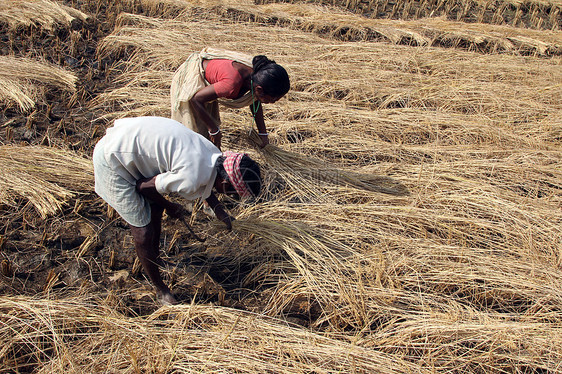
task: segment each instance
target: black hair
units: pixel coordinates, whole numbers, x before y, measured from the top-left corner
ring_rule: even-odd
[[[260,168],[258,163],[257,163],[248,156],[244,154],[240,162],[240,167],[242,178],[255,198],[260,194],[262,185],[262,181]]]
[[[262,87],[265,94],[275,98],[279,98],[285,95],[290,90],[290,82],[288,74],[284,68],[273,60],[268,59],[266,56],[258,55],[253,58],[252,62],[253,68],[253,72],[251,77],[255,85],[258,85]]]
[[[217,160],[215,167],[216,168],[218,177],[229,182],[230,182],[230,179],[225,169],[223,164],[226,157],[224,156],[220,156]]]
[[[242,178],[246,185],[253,195],[255,198],[260,194],[262,185],[261,173],[260,168],[258,163],[257,163],[248,156],[244,154],[240,161],[240,169],[242,176]],[[226,181],[230,182],[230,178],[227,173],[225,169],[223,164],[226,157],[221,155],[217,160],[215,167],[216,167],[218,176]]]

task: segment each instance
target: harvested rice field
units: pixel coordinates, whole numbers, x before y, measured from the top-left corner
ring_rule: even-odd
[[[562,373],[562,3],[558,0],[450,0],[440,1],[292,0],[288,1],[216,0],[0,0],[0,373]],[[248,153],[261,164],[264,184],[258,204],[247,204],[225,196],[222,201],[235,220],[231,232],[196,205],[188,221],[205,242],[198,242],[180,221],[164,218],[160,247],[165,266],[160,270],[181,304],[161,307],[139,262],[128,225],[94,193],[93,147],[117,118],[150,115],[170,117],[170,86],[173,74],[189,54],[209,46],[270,57],[288,70],[292,90],[277,103],[263,105],[271,144],[263,149],[257,145],[250,111],[221,108],[223,149]]]

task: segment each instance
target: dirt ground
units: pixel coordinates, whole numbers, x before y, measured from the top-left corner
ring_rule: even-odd
[[[125,223],[92,192],[81,196],[59,215],[43,219],[24,201],[17,202],[17,208],[1,206],[1,253],[2,269],[0,293],[34,295],[39,294],[94,293],[106,298],[114,298],[123,311],[140,314],[149,313],[158,307],[149,283],[137,262],[131,235]],[[87,22],[75,21],[70,28],[59,27],[51,31],[43,31],[36,26],[11,31],[6,24],[0,28],[0,49],[2,54],[38,58],[54,63],[75,73],[79,77],[76,94],[50,89],[44,93],[44,97],[30,113],[23,113],[16,107],[3,107],[0,113],[2,143],[58,146],[90,155],[108,123],[93,121],[102,114],[90,109],[92,100],[111,85],[118,70],[114,67],[119,60],[97,59],[96,44],[113,30],[115,16],[119,11],[144,12],[140,8],[124,9],[95,8],[82,2],[66,1],[68,5],[73,6],[92,16]],[[251,284],[240,288],[241,281],[253,268],[252,264],[233,263],[233,258],[213,254],[225,243],[213,243],[212,238],[203,244],[192,238],[188,231],[176,222],[165,221],[162,236],[162,245],[165,277],[181,302],[215,302],[239,308],[251,308],[256,301]],[[199,211],[195,220],[195,231],[210,224],[212,219]]]

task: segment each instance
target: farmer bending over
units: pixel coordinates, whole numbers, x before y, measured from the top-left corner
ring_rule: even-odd
[[[131,228],[136,252],[144,269],[157,291],[158,299],[164,304],[174,304],[178,302],[163,281],[158,266],[162,214],[164,209],[171,218],[180,218],[186,213],[182,205],[168,201],[162,194],[176,193],[188,200],[205,199],[216,215],[230,229],[233,218],[228,215],[212,191],[213,186],[219,193],[236,193],[242,198],[258,195],[262,186],[259,166],[246,155],[227,151],[223,153],[208,140],[174,120],[160,117],[140,117],[116,120],[113,127],[107,129],[106,134],[96,145],[93,155],[96,193],[118,212]]]
[[[171,85],[171,106],[172,118],[182,123],[187,127],[199,133],[211,141],[220,149],[221,142],[220,117],[217,99],[222,105],[232,108],[238,108],[249,107],[254,118],[263,147],[269,143],[268,136],[263,114],[262,104],[274,103],[283,97],[290,89],[290,82],[289,77],[285,69],[274,61],[262,55],[252,57],[241,53],[213,48],[205,48],[200,52],[191,54],[175,73]]]

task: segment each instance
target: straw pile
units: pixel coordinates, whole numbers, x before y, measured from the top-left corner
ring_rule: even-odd
[[[421,1],[417,0],[396,2],[391,2],[379,0],[313,0],[306,3],[328,4],[341,7],[374,18],[405,19],[414,19],[444,16],[458,21],[499,24],[507,24],[520,27],[557,30],[561,29],[560,16],[562,5],[559,0],[535,1],[522,2],[515,0],[506,0],[490,2],[477,0],[449,1]],[[293,3],[302,3],[302,0],[258,0],[257,3],[262,4],[279,1]]]
[[[238,0],[221,3],[222,7],[213,7],[223,16],[241,21],[254,22],[282,26],[316,33],[321,36],[348,41],[363,41],[368,40],[387,41],[398,44],[422,46],[428,45],[461,48],[484,53],[497,52],[507,52],[517,54],[552,55],[560,55],[562,51],[560,40],[560,31],[548,32],[522,28],[484,24],[464,24],[461,29],[458,22],[432,17],[421,20],[407,20],[402,21],[379,19],[375,20],[340,10],[333,7],[324,7],[307,4],[268,4],[258,8]]]
[[[93,169],[90,160],[72,152],[59,149],[37,146],[24,146],[6,145],[0,147],[0,160],[3,166],[0,172],[0,185],[2,192],[0,196],[0,203],[17,209],[19,200],[29,201],[43,218],[60,211],[63,205],[79,191],[91,191],[93,187]]]
[[[178,306],[171,309],[162,309],[147,317],[132,318],[115,311],[112,303],[76,298],[61,300],[49,300],[2,296],[0,300],[0,339],[3,343],[0,355],[5,370],[26,370],[33,367],[33,363],[49,358],[50,363],[38,372],[42,373],[87,371],[132,372],[206,372],[271,373],[291,372],[302,373],[320,368],[324,371],[352,372],[357,368],[371,372],[404,373],[416,370],[415,366],[403,360],[395,361],[390,355],[299,329],[283,322],[246,312],[209,306]],[[11,360],[15,351],[19,361]]]
[[[129,83],[121,90],[109,91],[99,99],[105,101],[123,103],[125,92],[130,91],[125,100],[137,109],[149,104],[150,112],[164,115],[169,112],[168,97],[159,97],[167,92],[164,79],[171,75],[189,53],[202,49],[206,44],[237,50],[246,50],[265,54],[274,47],[278,52],[277,60],[288,68],[293,78],[294,100],[315,103],[328,101],[345,102],[347,107],[385,108],[404,107],[442,110],[446,112],[494,115],[500,121],[527,121],[513,116],[545,116],[540,107],[550,102],[558,87],[552,84],[559,75],[558,60],[531,60],[527,62],[524,58],[492,55],[477,56],[456,50],[414,50],[404,47],[373,43],[333,44],[319,39],[302,39],[302,33],[279,28],[287,42],[282,46],[277,46],[278,35],[270,28],[238,23],[236,30],[229,32],[229,26],[202,19],[192,23],[151,19],[134,16],[122,16],[123,25],[101,43],[100,50],[105,54],[133,47],[135,52],[121,80]],[[246,34],[262,39],[259,50],[246,41]],[[489,64],[495,64],[498,73],[490,73]],[[155,81],[159,82],[156,92],[151,90]],[[395,62],[395,56],[402,56],[402,63]],[[126,110],[119,115],[128,115]],[[352,55],[352,60],[345,58]],[[309,68],[303,69],[305,63]]]
[[[237,204],[225,198],[225,204],[236,218],[230,233],[218,222],[192,214],[197,233],[208,239],[197,245],[180,224],[165,220],[162,239],[165,278],[184,305],[155,309],[153,293],[135,264],[132,239],[120,221],[109,218],[99,207],[46,220],[49,240],[38,238],[31,243],[55,259],[47,264],[26,257],[19,235],[33,238],[16,219],[3,223],[1,274],[4,295],[0,297],[0,360],[7,371],[64,372],[133,372],[410,373],[414,372],[497,373],[562,372],[562,211],[562,97],[560,56],[552,53],[516,51],[493,46],[475,51],[451,40],[451,48],[433,48],[431,33],[439,29],[443,40],[453,24],[442,20],[426,20],[431,31],[422,31],[422,23],[385,20],[377,26],[370,20],[324,8],[302,6],[301,14],[291,3],[258,6],[247,1],[217,2],[210,1],[124,0],[115,5],[132,12],[119,15],[114,31],[98,44],[98,59],[112,62],[107,74],[112,85],[87,104],[98,118],[98,131],[116,117],[146,114],[170,116],[169,86],[173,73],[189,53],[210,46],[268,55],[288,69],[293,87],[285,99],[264,108],[271,144],[263,149],[248,145],[248,129],[256,127],[248,110],[222,110],[223,148],[245,151],[261,161],[266,191],[257,204]],[[3,156],[3,183],[20,178],[19,185],[0,185],[10,195],[1,202],[21,211],[21,203],[36,195],[16,188],[35,184],[37,176],[53,173],[44,189],[78,191],[92,188],[90,163],[47,153],[53,164],[22,159],[45,148],[29,147]],[[491,44],[526,36],[549,45],[560,45],[558,33],[458,23],[457,34],[472,35],[475,45],[484,33]],[[417,32],[420,47],[401,46],[389,38],[361,39],[360,30],[389,27],[388,36]],[[84,225],[79,240],[64,238],[65,219]],[[18,285],[45,281],[51,287],[38,287],[45,297],[9,296],[33,293]],[[221,294],[212,295],[196,282],[205,277]],[[53,271],[35,278],[24,270],[38,267]],[[91,125],[85,121],[75,128],[88,137]],[[71,196],[63,193],[53,195],[60,204]],[[344,33],[349,26],[350,38],[339,38],[335,29]],[[40,201],[46,215],[56,209]],[[145,14],[133,14],[142,4]],[[322,36],[321,28],[334,25]],[[50,227],[55,218],[60,229]]]
[[[523,28],[482,24],[464,24],[461,29],[458,22],[437,18],[404,21],[373,19],[363,17],[331,7],[319,6],[307,4],[267,4],[258,8],[246,0],[231,0],[218,3],[211,0],[197,2],[185,0],[175,6],[184,6],[186,18],[189,19],[195,16],[208,19],[219,16],[238,22],[245,22],[275,26],[312,32],[326,38],[348,41],[384,41],[404,45],[452,47],[485,53],[504,52],[515,54],[547,56],[562,54],[560,31],[556,30],[549,32]],[[154,9],[159,3],[162,7],[163,2],[144,0],[143,6]],[[203,6],[207,6],[209,11],[203,14],[198,10]]]
[[[361,173],[339,169],[323,160],[284,150],[274,145],[269,144],[260,151],[268,162],[268,166],[281,176],[291,189],[299,192],[309,197],[321,197],[325,194],[320,188],[323,183],[348,186],[373,192],[397,195],[408,195],[408,190],[397,181],[385,176],[378,176],[373,174]],[[257,149],[262,142],[256,132],[252,130],[249,137]]]
[[[70,27],[71,22],[76,19],[84,21],[89,17],[86,14],[72,7],[66,6],[50,0],[30,0],[24,1],[0,0],[0,23],[7,23],[11,29],[17,29],[22,27],[35,26],[41,27],[49,30],[58,25]]]
[[[75,74],[58,66],[44,62],[26,58],[6,56],[0,56],[0,100],[4,105],[14,103],[23,111],[27,111],[33,108],[38,100],[44,96],[44,92],[41,91],[42,86],[53,87],[70,92],[74,92],[76,83],[78,79]]]

